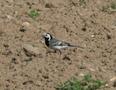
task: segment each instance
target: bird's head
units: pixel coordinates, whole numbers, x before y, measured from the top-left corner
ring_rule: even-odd
[[[51,34],[49,33],[44,33],[43,36],[44,39],[48,41],[49,41],[53,38]]]

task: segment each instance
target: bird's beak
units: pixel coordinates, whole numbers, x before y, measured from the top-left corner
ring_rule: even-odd
[[[47,34],[45,33],[44,32],[42,36],[45,36]]]
[[[42,44],[43,43],[45,42],[44,38],[45,38],[46,33],[43,33],[41,40]]]

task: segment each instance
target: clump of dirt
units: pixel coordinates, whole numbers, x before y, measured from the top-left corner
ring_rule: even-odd
[[[105,11],[103,7],[110,4],[114,0],[0,0],[0,25],[1,23],[0,32],[0,90],[21,90],[19,89],[28,90],[55,90],[54,86],[55,87],[58,83],[66,81],[70,78],[74,76],[79,76],[87,73],[91,73],[94,77],[102,80],[107,81],[107,85],[106,89],[111,90],[116,87],[115,80],[111,83],[110,79],[116,76],[116,30],[115,22],[116,12],[110,13]],[[63,50],[61,55],[57,53],[46,53],[49,49],[45,45],[45,44],[41,42],[42,37],[41,37],[44,32],[48,32],[52,34],[59,39],[84,47],[85,48],[74,48]],[[36,10],[39,14],[35,19],[31,18],[28,14],[30,10]]]

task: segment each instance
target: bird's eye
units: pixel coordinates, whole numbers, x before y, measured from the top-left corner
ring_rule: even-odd
[[[46,36],[46,37],[50,37],[47,33]]]

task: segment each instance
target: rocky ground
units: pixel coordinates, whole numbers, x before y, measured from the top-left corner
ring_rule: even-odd
[[[0,59],[0,90],[55,90],[55,86],[61,82],[63,82],[69,79],[74,76],[82,76],[85,74],[89,73],[97,79],[100,79],[107,82],[105,90],[116,90],[116,11],[109,7],[113,0],[0,0]],[[73,43],[73,44],[82,46],[85,48],[74,48],[63,50],[61,55],[58,53],[47,53],[48,49],[45,45],[41,40],[41,37],[44,32],[48,32],[50,33],[59,39]],[[37,10],[39,14],[35,19],[31,18],[28,14],[31,10]]]

